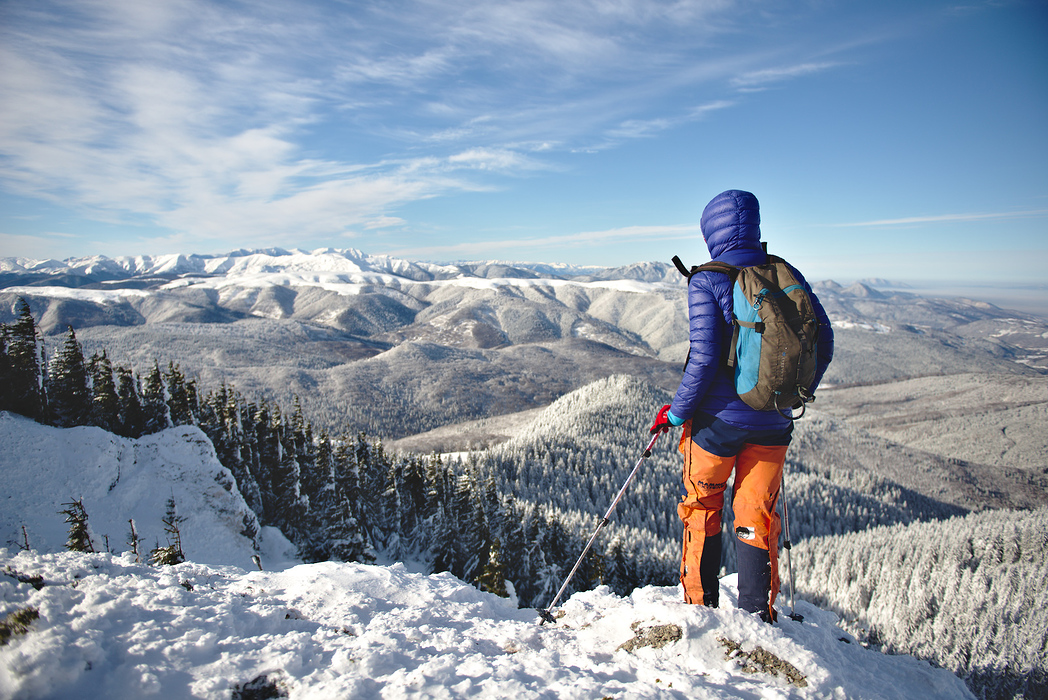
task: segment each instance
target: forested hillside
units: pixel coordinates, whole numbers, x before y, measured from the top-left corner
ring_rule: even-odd
[[[1044,697],[1048,689],[1048,609],[1044,604],[1045,584],[1048,579],[1048,508],[1029,511],[992,511],[938,521],[877,528],[805,541],[793,549],[799,594],[822,607],[836,611],[856,635],[882,645],[889,653],[902,653],[930,659],[962,676],[978,696],[989,698]]]
[[[669,393],[635,378],[620,376],[598,381],[555,402],[514,439],[482,453],[477,462],[482,474],[490,474],[502,490],[533,503],[551,503],[566,514],[573,514],[580,532],[592,531],[642,453],[654,409],[670,401]],[[811,466],[792,456],[786,468],[795,539],[858,531],[872,526],[928,520],[966,513],[966,508],[933,500],[869,472],[859,463],[834,459],[835,455],[824,450],[819,465]],[[681,528],[675,509],[680,497],[680,457],[676,447],[681,431],[673,431],[661,438],[621,503],[604,540],[617,541],[633,552],[650,552],[651,571],[640,578],[659,582],[661,576],[676,579]],[[735,572],[735,551],[725,546],[722,568],[725,573]],[[731,530],[731,499],[726,499],[725,533]],[[798,429],[801,444],[811,429],[802,423]],[[850,432],[846,426],[837,426],[837,431]]]
[[[538,605],[550,597],[636,461],[647,440],[647,416],[670,397],[661,389],[633,378],[612,377],[557,400],[538,416],[530,430],[507,444],[475,455],[465,464],[389,453],[362,434],[337,436],[314,431],[297,402],[290,413],[271,403],[250,401],[225,384],[204,393],[171,362],[164,372],[155,361],[145,379],[97,354],[86,360],[72,328],[63,343],[45,362],[28,305],[22,305],[18,322],[5,329],[4,368],[12,388],[0,406],[58,426],[95,425],[132,438],[177,425],[197,425],[209,437],[222,464],[231,471],[245,500],[263,526],[277,526],[309,560],[367,560],[379,553],[398,559],[414,559],[472,582],[486,576],[513,582],[522,603]],[[613,525],[571,586],[580,591],[603,582],[624,594],[637,585],[676,581],[679,530],[674,507],[679,493],[679,469],[672,437],[665,436],[618,509]],[[909,522],[942,514],[941,507],[920,498],[903,499],[900,489],[881,482],[875,498],[847,485],[856,477],[833,479],[833,474],[816,477],[800,503],[805,537],[883,523]],[[726,548],[725,571],[734,571],[733,549]]]

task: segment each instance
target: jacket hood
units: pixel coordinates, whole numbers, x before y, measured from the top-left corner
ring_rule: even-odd
[[[761,250],[760,214],[758,200],[752,193],[738,190],[728,190],[716,196],[704,209],[700,223],[702,232],[712,259],[717,259],[726,253],[738,250]]]

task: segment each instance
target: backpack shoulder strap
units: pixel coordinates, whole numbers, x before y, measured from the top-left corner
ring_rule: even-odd
[[[675,255],[672,260],[676,268],[680,273],[681,275],[686,277],[690,279],[691,275],[694,274],[694,269],[690,270],[685,266],[679,257]]]
[[[710,261],[699,266],[693,267],[693,273],[701,271],[711,271],[723,273],[729,277],[733,283],[737,277],[741,268],[719,261]]]
[[[673,256],[672,261],[679,272],[690,280],[693,275],[701,271],[713,271],[722,273],[728,276],[733,283],[739,273],[739,268],[724,262],[715,261],[711,261],[698,266],[692,266],[690,269],[685,266],[678,256]]]

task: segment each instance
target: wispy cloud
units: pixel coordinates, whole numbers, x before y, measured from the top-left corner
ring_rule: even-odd
[[[732,5],[731,0],[604,0],[567,4],[552,0],[500,3],[441,0],[365,4],[332,8],[322,3],[255,3],[249,13],[205,0],[142,4],[125,0],[43,0],[5,5],[0,26],[0,184],[9,191],[58,203],[97,220],[148,219],[190,240],[275,243],[297,236],[334,235],[399,219],[404,205],[423,199],[499,188],[505,177],[560,168],[555,156],[577,149],[612,148],[626,140],[655,136],[737,104],[698,89],[743,70],[734,87],[753,88],[832,67],[831,63],[796,63],[793,67],[744,71],[756,59],[701,51],[702,43],[726,30],[719,20]],[[681,106],[680,89],[692,90],[694,107]]]
[[[901,226],[926,223],[948,223],[1042,217],[1048,215],[1048,209],[1006,212],[948,214],[925,216],[919,216],[890,219],[835,224],[835,226],[846,227],[880,227]]]
[[[835,62],[813,62],[793,65],[760,69],[744,73],[731,80],[732,85],[743,91],[761,90],[774,83],[778,83],[824,71],[841,65]]]

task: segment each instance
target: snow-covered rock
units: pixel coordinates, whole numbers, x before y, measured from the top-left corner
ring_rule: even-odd
[[[183,425],[135,440],[123,438],[95,427],[54,428],[11,413],[0,412],[0,482],[4,486],[0,509],[0,542],[11,547],[24,544],[23,525],[31,547],[44,553],[64,550],[69,528],[62,513],[63,504],[82,498],[96,550],[105,551],[105,535],[113,552],[129,550],[130,519],[134,520],[144,557],[153,546],[169,544],[163,523],[169,499],[174,499],[184,552],[189,559],[209,564],[251,567],[251,557],[260,548],[258,519],[244,501],[229,470],[218,461],[211,443],[198,428]]]

